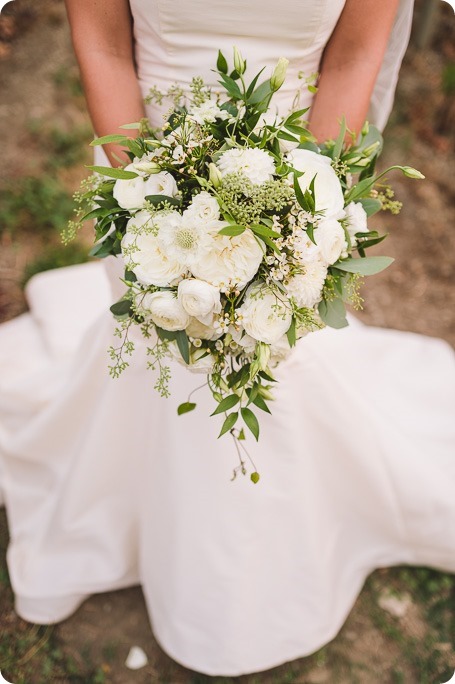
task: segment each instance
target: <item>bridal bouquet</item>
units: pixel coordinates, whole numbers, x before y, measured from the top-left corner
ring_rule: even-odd
[[[131,326],[139,327],[146,344],[150,368],[159,370],[155,388],[167,397],[170,368],[166,361],[171,356],[193,371],[205,374],[216,405],[213,415],[224,414],[220,435],[231,433],[240,457],[240,470],[245,474],[243,425],[259,439],[257,409],[269,412],[274,367],[289,355],[298,340],[326,325],[339,328],[347,325],[345,303],[359,304],[359,277],[379,272],[393,261],[389,257],[366,256],[366,250],[385,238],[367,227],[367,218],[382,209],[398,210],[391,188],[377,183],[386,174],[375,175],[375,165],[383,143],[379,131],[366,123],[358,141],[346,146],[347,128],[342,124],[338,139],[318,146],[304,123],[305,109],[295,109],[282,118],[275,113],[271,101],[284,82],[287,60],[281,57],[271,77],[259,83],[261,72],[247,85],[244,78],[246,62],[234,48],[234,68],[230,73],[225,57],[219,52],[217,66],[221,90],[215,93],[199,78],[193,78],[189,94],[174,86],[165,94],[153,88],[148,99],[173,103],[161,130],[153,130],[141,123],[128,125],[125,129],[142,128],[136,138],[113,134],[96,140],[92,145],[124,144],[130,161],[124,168],[90,166],[94,173],[79,197],[82,206],[90,209],[79,221],[95,219],[96,242],[91,254],[100,257],[119,254],[125,262],[125,296],[110,308],[118,321],[119,346],[110,348],[111,374],[116,378],[127,366],[135,345],[129,335]],[[414,168],[394,166],[412,179],[423,177]],[[195,409],[191,397],[177,409],[180,414]],[[260,479],[253,464],[252,481]]]

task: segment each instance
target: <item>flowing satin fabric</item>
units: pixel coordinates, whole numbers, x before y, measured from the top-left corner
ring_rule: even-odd
[[[214,405],[205,389],[196,393],[197,411],[178,418],[176,408],[202,380],[177,364],[172,364],[171,399],[161,399],[153,389],[153,373],[147,370],[141,342],[128,370],[117,381],[109,378],[107,348],[115,342],[108,305],[122,294],[120,259],[97,263],[61,269],[34,276],[27,288],[30,312],[0,327],[0,474],[11,532],[8,562],[19,614],[32,622],[47,623],[64,619],[91,593],[142,583],[155,635],[170,656],[193,669],[213,675],[236,675],[261,670],[315,651],[337,634],[368,574],[376,568],[410,562],[455,572],[455,367],[452,350],[442,341],[412,334],[366,327],[354,321],[343,331],[324,330],[301,340],[292,356],[278,368],[273,416],[262,415],[260,444],[248,439],[248,448],[263,477],[256,487],[244,477],[229,481],[237,458],[230,438],[216,439],[221,420],[207,417]],[[272,63],[286,52],[307,74],[316,70],[325,44],[342,10],[343,2],[287,2],[287,13],[270,1],[245,5],[227,0],[212,2],[209,14],[201,0],[134,0],[136,55],[144,93],[159,69],[163,85],[204,71],[220,45],[227,52],[235,41],[253,63]],[[292,94],[286,92],[279,107],[289,107]],[[159,123],[158,111],[151,106],[149,113]]]

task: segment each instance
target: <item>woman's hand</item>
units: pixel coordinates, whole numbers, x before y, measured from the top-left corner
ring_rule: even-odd
[[[318,90],[310,114],[310,128],[317,140],[321,141],[336,138],[339,132],[340,121],[344,115],[349,129],[358,133],[366,117],[375,82],[381,66],[398,6],[399,0],[346,0],[345,6],[332,35],[325,49],[321,63]]]
[[[143,101],[136,75],[133,48],[132,20],[128,0],[65,0],[72,33],[73,44],[79,64],[89,111],[96,134],[102,136],[119,132],[125,134],[125,130],[119,130],[119,126],[139,120],[145,116]],[[105,150],[112,164],[117,167],[120,163],[113,155],[123,156],[122,149],[115,145],[106,145]]]

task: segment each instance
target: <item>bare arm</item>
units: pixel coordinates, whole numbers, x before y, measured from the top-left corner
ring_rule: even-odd
[[[368,112],[369,104],[375,81],[380,69],[398,5],[398,0],[347,0],[343,12],[325,49],[321,65],[318,89],[310,114],[310,127],[317,140],[322,141],[337,137],[339,130],[339,122],[344,114],[349,129],[359,132]]]
[[[126,131],[119,130],[120,125],[140,120],[145,115],[143,102],[135,71],[133,48],[132,23],[128,0],[65,0],[70,23],[74,48],[79,64],[89,111],[96,134],[100,136]],[[120,148],[114,145],[107,145],[105,149],[113,165],[118,165],[112,154],[119,153]]]

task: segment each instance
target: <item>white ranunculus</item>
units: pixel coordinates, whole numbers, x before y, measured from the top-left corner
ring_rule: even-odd
[[[346,236],[343,228],[339,222],[335,219],[330,218],[319,222],[318,226],[314,232],[314,238],[320,249],[321,256],[325,263],[329,265],[334,264],[340,257],[347,248]]]
[[[213,318],[213,314],[221,312],[220,293],[218,289],[207,282],[196,279],[186,279],[181,281],[178,287],[178,297],[182,306],[189,315],[199,319],[203,323],[208,325]]]
[[[203,191],[194,196],[186,211],[189,214],[202,221],[209,221],[218,220],[220,217],[220,208],[216,198],[206,191]]]
[[[126,231],[121,244],[122,254],[126,267],[135,273],[140,283],[147,285],[152,285],[163,287],[176,284],[178,280],[186,271],[186,265],[177,259],[169,258],[163,250],[157,236],[158,228],[155,224],[155,219],[145,211],[141,211],[128,221]]]
[[[327,276],[327,266],[321,262],[316,260],[305,264],[303,273],[299,273],[290,278],[286,285],[287,290],[289,295],[293,297],[296,303],[299,308],[311,308],[320,301],[325,280]]]
[[[120,207],[130,210],[143,208],[145,205],[145,198],[149,195],[164,195],[174,197],[178,191],[175,180],[171,174],[165,171],[163,171],[147,177],[141,174],[132,179],[117,179],[114,185],[113,194]],[[124,168],[128,171],[139,172],[134,163],[129,165]]]
[[[316,176],[315,183],[315,202],[317,211],[324,211],[324,217],[339,217],[343,210],[344,202],[343,191],[339,180],[334,170],[331,165],[331,161],[328,157],[306,149],[295,149],[288,154],[286,159],[289,164],[297,170],[305,173],[297,180],[303,192],[308,188],[313,178]]]
[[[190,318],[187,312],[183,308],[174,293],[168,290],[165,290],[152,293],[146,293],[142,299],[140,307],[142,312],[153,321],[156,325],[165,330],[172,331],[184,330],[188,324]]]
[[[189,114],[188,118],[193,121],[201,125],[205,123],[214,123],[218,119],[225,119],[229,117],[229,113],[226,111],[219,108],[215,101],[211,100],[206,100],[199,105],[191,108]]]
[[[211,244],[203,258],[192,262],[190,268],[195,277],[206,281],[217,288],[229,289],[235,286],[241,288],[247,285],[255,276],[263,259],[263,249],[251,230],[247,229],[240,235],[231,237],[220,235],[214,232],[211,235]],[[225,222],[220,221],[217,228],[218,230],[226,226]]]
[[[181,214],[175,210],[156,215],[154,222],[159,227],[158,240],[164,253],[170,258],[188,265],[195,259],[200,260],[211,242],[210,230],[217,227],[218,222],[213,222],[208,225],[191,212],[185,211]]]
[[[190,321],[186,328],[187,336],[194,338],[210,340],[215,340],[219,338],[224,333],[216,331],[213,325],[214,321],[214,316],[208,325],[203,323],[196,318],[190,318]]]
[[[235,173],[241,173],[254,184],[260,184],[273,178],[275,171],[275,162],[271,155],[267,152],[258,148],[233,148],[223,153],[217,161],[217,165],[222,176]]]
[[[274,293],[268,287],[260,285],[256,285],[249,288],[245,296],[244,302],[238,310],[242,317],[242,324],[247,334],[259,341],[269,344],[275,344],[288,330],[291,324],[292,318],[292,311],[285,301]]]
[[[351,245],[355,247],[356,241],[355,237],[356,233],[361,233],[368,232],[367,221],[367,214],[361,203],[351,202],[345,208],[347,223],[346,221],[347,230],[351,239]]]

